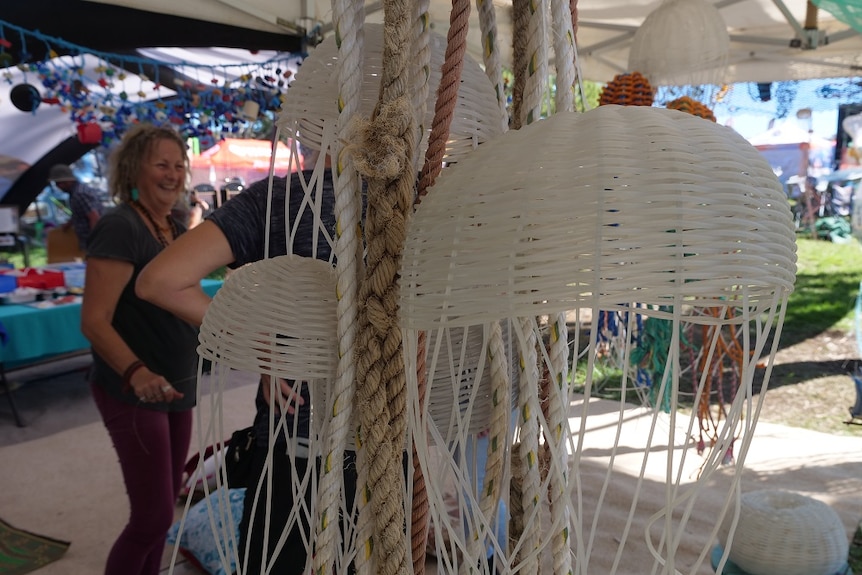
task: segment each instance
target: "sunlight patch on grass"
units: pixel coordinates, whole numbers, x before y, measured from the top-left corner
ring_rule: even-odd
[[[855,303],[862,277],[862,247],[855,239],[843,245],[821,240],[798,238],[797,243],[797,280],[794,293],[790,297],[784,327],[785,333],[795,341],[801,341],[830,328],[852,331],[855,317]]]

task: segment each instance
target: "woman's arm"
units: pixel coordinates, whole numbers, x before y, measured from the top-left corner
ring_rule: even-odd
[[[81,313],[81,327],[83,335],[90,341],[94,349],[117,373],[122,374],[126,368],[138,359],[112,326],[115,309],[123,289],[133,275],[133,264],[124,261],[98,258],[89,258],[87,262],[87,273],[85,277],[85,287]]]
[[[84,295],[81,312],[81,329],[83,334],[90,342],[95,352],[109,364],[116,373],[123,375],[140,360],[113,327],[113,317],[122,292],[132,276],[134,269],[132,264],[119,260],[100,258],[88,258]],[[182,398],[183,394],[173,389],[163,377],[152,372],[145,365],[140,368],[136,368],[127,382],[138,397],[145,401],[170,401],[176,398]]]
[[[149,263],[139,275],[136,285],[136,292],[139,297],[167,310],[184,320],[194,325],[200,325],[211,299],[200,287],[200,281],[213,271],[234,261],[234,257],[227,239],[219,227],[210,221],[205,221],[198,226],[183,234]]]

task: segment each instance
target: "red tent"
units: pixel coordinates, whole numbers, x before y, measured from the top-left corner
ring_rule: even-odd
[[[241,178],[246,185],[268,176],[272,151],[271,142],[264,140],[240,139],[224,139],[204,152],[191,158],[192,184],[210,183],[218,189],[228,178]],[[291,147],[282,142],[277,143],[274,171],[276,175],[285,175],[302,167],[301,156],[291,158]]]

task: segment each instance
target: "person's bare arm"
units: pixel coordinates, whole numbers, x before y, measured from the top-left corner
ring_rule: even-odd
[[[139,297],[167,310],[193,325],[200,325],[211,299],[201,288],[200,281],[216,269],[235,261],[227,239],[219,227],[210,221],[205,221],[198,226],[182,235],[148,264],[137,278],[136,292]]]
[[[303,383],[297,383],[293,387],[287,380],[280,378],[276,378],[278,385],[277,387],[273,385],[272,379],[269,374],[262,374],[260,383],[264,399],[268,405],[272,405],[272,392],[273,388],[277,390],[277,400],[275,404],[278,412],[284,411],[291,415],[295,414],[296,406],[300,406],[305,404],[305,400],[300,394],[299,386]]]
[[[200,287],[200,281],[213,271],[235,260],[229,244],[221,229],[210,221],[205,221],[198,226],[186,232],[151,261],[138,276],[135,290],[138,296],[173,313],[179,317],[195,325],[200,325],[211,299]],[[298,405],[304,404],[303,398],[284,380],[279,378],[277,408],[292,414]],[[270,404],[271,400],[269,375],[263,375],[261,381],[266,402]]]
[[[129,347],[113,327],[113,318],[121,293],[131,278],[134,270],[132,264],[124,261],[99,258],[89,258],[87,262],[87,271],[81,313],[81,329],[83,334],[90,342],[93,348],[118,374],[122,374],[139,359]],[[142,401],[170,401],[184,395],[174,389],[163,377],[150,371],[148,367],[144,367],[135,371],[130,381],[131,389]]]

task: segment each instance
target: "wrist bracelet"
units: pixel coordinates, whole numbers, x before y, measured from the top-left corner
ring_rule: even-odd
[[[136,371],[146,366],[141,360],[136,360],[127,367],[122,376],[123,391],[131,391],[131,384],[130,380]]]

